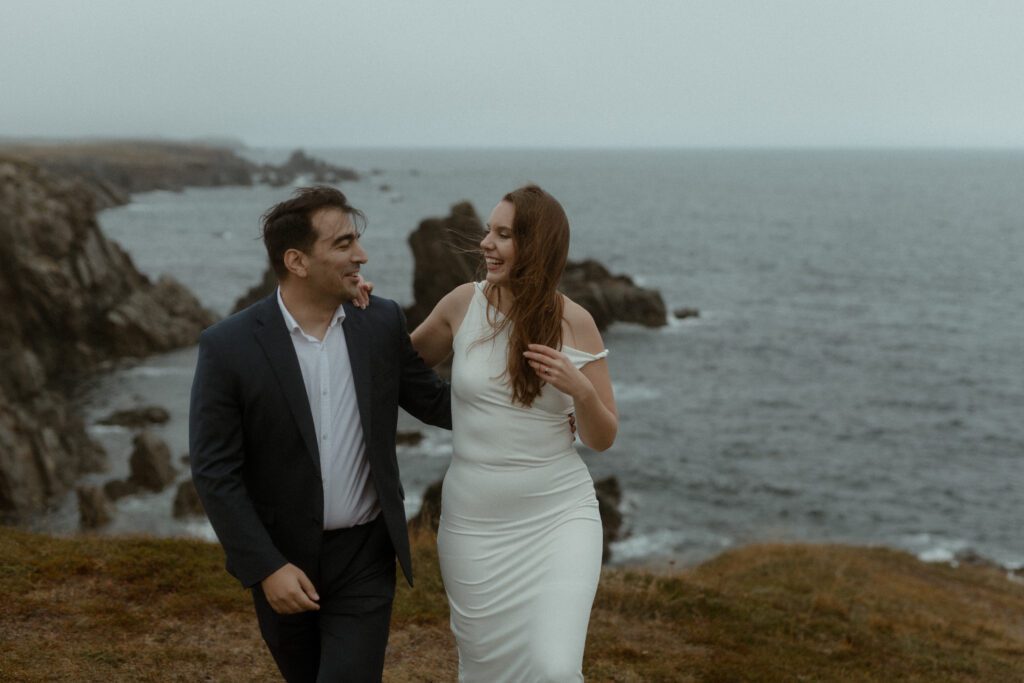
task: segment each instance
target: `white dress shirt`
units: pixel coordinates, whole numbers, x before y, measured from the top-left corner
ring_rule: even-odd
[[[297,356],[311,411],[320,455],[324,501],[324,530],[344,528],[371,522],[379,512],[378,498],[371,478],[356,396],[350,359],[342,325],[346,314],[340,305],[321,340],[307,334],[287,309],[278,287],[277,299]]]

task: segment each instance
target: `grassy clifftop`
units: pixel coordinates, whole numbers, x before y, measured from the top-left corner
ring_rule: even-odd
[[[840,546],[766,545],[733,550],[693,569],[671,575],[619,569],[605,570],[593,612],[585,662],[587,681],[1024,681],[1024,587],[994,568],[929,565],[898,551]],[[215,545],[196,541],[81,537],[62,540],[0,527],[0,681],[275,681],[277,672],[260,639],[248,595],[224,572],[222,551]],[[411,591],[400,582],[385,681],[455,681],[456,659],[431,537],[414,538],[418,587]]]

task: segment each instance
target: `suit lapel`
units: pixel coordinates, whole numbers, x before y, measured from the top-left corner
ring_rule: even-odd
[[[321,472],[319,451],[310,407],[296,353],[275,294],[265,299],[257,316],[255,335],[264,351],[277,378],[317,472]]]
[[[372,386],[370,350],[370,340],[364,317],[364,312],[348,303],[344,303],[345,315],[343,326],[351,367],[365,444],[370,444]]]

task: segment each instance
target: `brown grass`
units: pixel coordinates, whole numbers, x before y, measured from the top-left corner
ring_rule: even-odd
[[[592,617],[584,668],[589,681],[1024,681],[1024,587],[995,568],[928,565],[897,551],[836,546],[766,545],[734,550],[691,570],[670,575],[623,569],[605,570]],[[0,536],[0,681],[276,681],[276,670],[259,637],[248,595],[224,572],[220,547],[199,541],[85,537],[61,539],[2,528]],[[385,681],[454,681],[457,661],[431,537],[417,534],[413,543],[418,575],[415,591],[399,584]]]

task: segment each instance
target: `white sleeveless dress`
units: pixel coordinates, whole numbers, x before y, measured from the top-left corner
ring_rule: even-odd
[[[511,403],[511,391],[504,379],[508,338],[507,329],[492,340],[479,342],[490,334],[483,283],[479,283],[455,340],[452,379],[453,456],[443,484],[441,516],[437,542],[441,572],[450,605],[451,626],[459,648],[459,681],[492,683],[583,680],[581,666],[590,611],[601,572],[602,530],[592,478],[574,447],[568,417],[573,399],[547,384],[529,409]],[[608,354],[593,355],[563,345],[562,351],[579,367]]]

